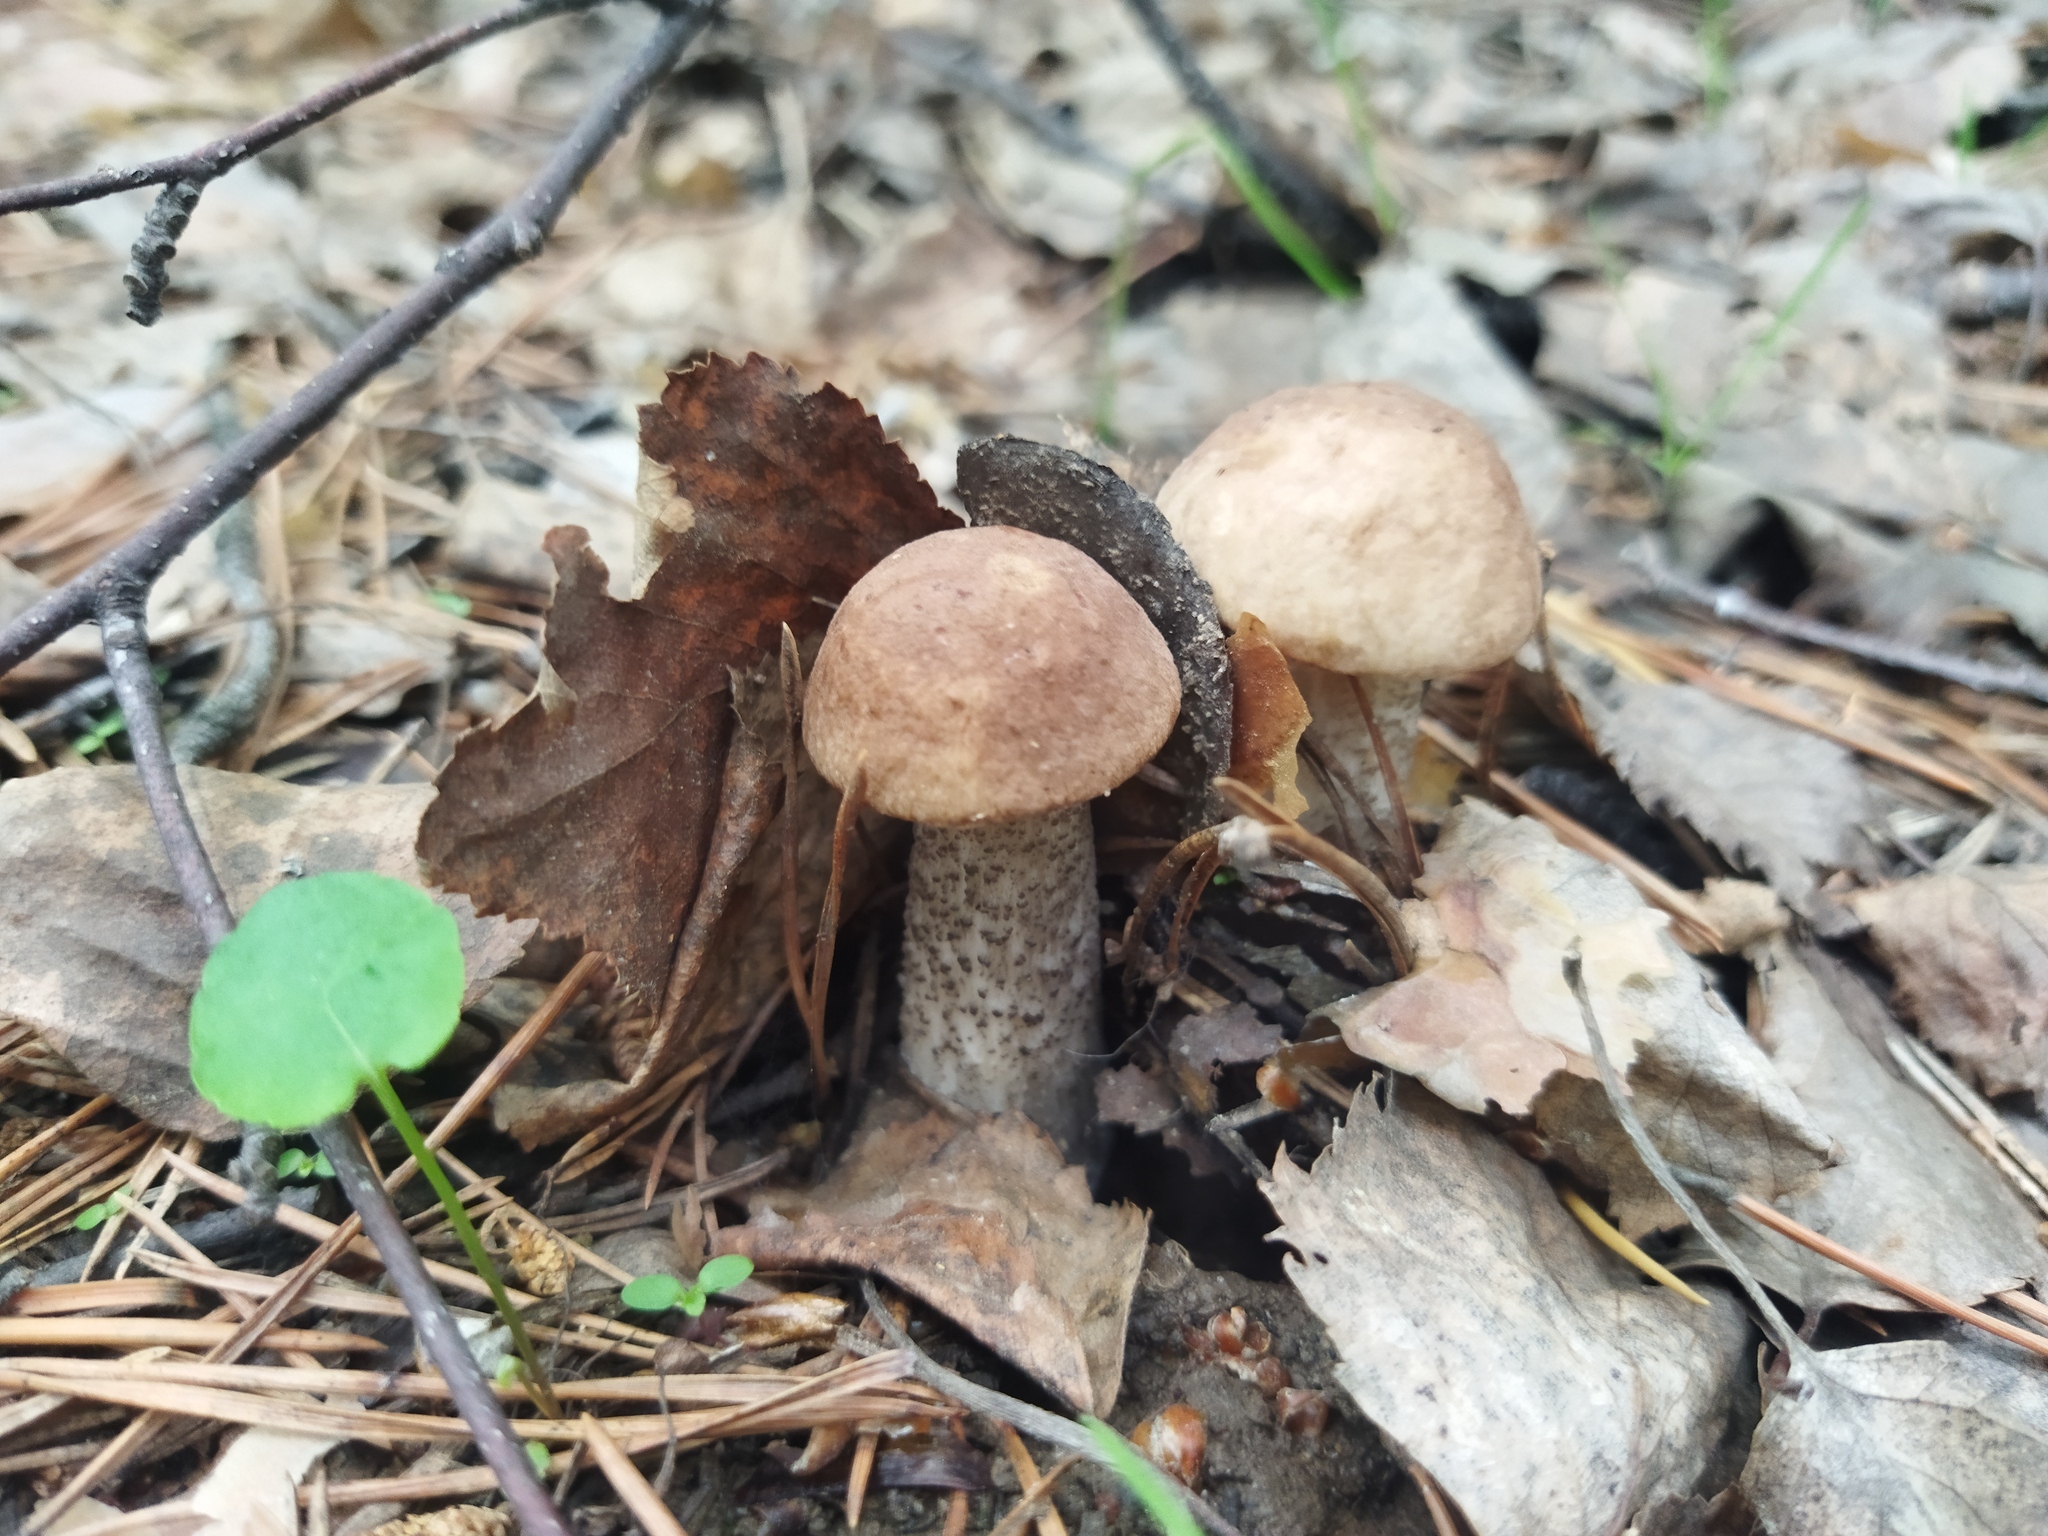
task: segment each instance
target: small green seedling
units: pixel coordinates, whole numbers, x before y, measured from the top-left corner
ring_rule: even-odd
[[[334,1170],[325,1153],[319,1152],[310,1154],[299,1148],[288,1148],[277,1158],[276,1171],[280,1178],[296,1178],[328,1179],[334,1177]]]
[[[528,1440],[524,1444],[525,1453],[537,1476],[544,1476],[548,1472],[551,1460],[550,1454],[544,1445],[536,1441]]]
[[[1145,1459],[1121,1434],[1099,1419],[1084,1415],[1080,1420],[1111,1467],[1141,1503],[1155,1524],[1168,1536],[1200,1536],[1200,1530],[1186,1504],[1164,1472]]]
[[[73,1229],[79,1231],[90,1231],[99,1227],[120,1209],[118,1200],[111,1196],[104,1200],[88,1206],[78,1212],[73,1219]],[[132,1195],[132,1191],[125,1188],[122,1192]]]
[[[367,1084],[437,1195],[479,1276],[485,1281],[544,1407],[551,1402],[537,1355],[497,1270],[456,1193],[389,1081],[389,1070],[411,1071],[426,1065],[445,1045],[457,1025],[466,978],[458,931],[453,916],[413,885],[371,873],[339,872],[283,882],[266,893],[207,959],[190,1015],[191,1074],[207,1100],[233,1118],[295,1132],[346,1112]]]
[[[629,1309],[646,1312],[660,1312],[680,1307],[690,1317],[701,1316],[710,1295],[729,1291],[743,1283],[753,1272],[752,1261],[741,1255],[724,1255],[711,1259],[705,1264],[692,1285],[686,1286],[672,1275],[652,1274],[638,1277],[623,1288],[620,1301]]]

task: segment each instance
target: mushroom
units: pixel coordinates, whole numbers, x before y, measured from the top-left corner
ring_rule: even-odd
[[[1541,601],[1540,559],[1509,469],[1483,429],[1462,413],[1399,382],[1337,382],[1280,390],[1229,416],[1175,469],[1156,503],[1215,596],[1219,613],[1234,631],[1249,614],[1262,621],[1290,664],[1314,720],[1314,734],[1360,787],[1373,786],[1383,827],[1390,807],[1362,706],[1368,697],[1397,779],[1408,772],[1426,680],[1502,664],[1535,628]]]
[[[1101,938],[1089,802],[1131,777],[1166,741],[1178,713],[1181,687],[1170,651],[1135,600],[1097,564],[1069,544],[1011,527],[989,526],[943,531],[898,548],[855,585],[832,619],[805,692],[804,742],[821,774],[845,792],[857,783],[872,808],[914,823],[901,968],[903,1062],[922,1085],[969,1110],[1024,1112],[1073,1155],[1090,1119],[1088,1054],[1099,1049]]]

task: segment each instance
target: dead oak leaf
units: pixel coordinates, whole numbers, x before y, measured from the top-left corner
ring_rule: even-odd
[[[66,769],[0,785],[0,955],[0,1015],[25,1019],[83,1075],[142,1118],[166,1128],[217,1140],[238,1128],[198,1094],[189,1077],[188,1012],[206,949],[179,892],[136,773],[126,767]],[[246,912],[260,895],[285,878],[334,871],[371,871],[418,882],[415,830],[433,791],[423,784],[309,788],[254,776],[186,766],[178,772],[193,817],[235,913]],[[533,923],[477,916],[467,896],[435,893],[456,917],[472,999],[497,972],[518,960]]]
[[[1023,1116],[1009,1113],[969,1125],[911,1104],[878,1099],[833,1174],[814,1190],[756,1200],[753,1222],[721,1232],[724,1250],[746,1254],[760,1267],[838,1266],[871,1271],[943,1314],[1073,1406],[1101,1416],[1114,1405],[1121,1379],[1126,1325],[1147,1242],[1147,1217],[1131,1205],[1096,1205],[1081,1168],[1066,1166],[1054,1142]]]
[[[576,935],[612,956],[624,984],[649,1004],[660,997],[682,915],[696,896],[717,807],[732,718],[728,673],[757,663],[786,622],[800,637],[823,628],[834,604],[864,572],[899,545],[956,523],[861,404],[829,386],[806,394],[791,371],[755,355],[741,365],[719,357],[671,377],[659,404],[642,409],[641,436],[660,562],[639,599],[620,603],[606,595],[606,571],[580,528],[555,529],[546,539],[559,579],[544,646],[550,673],[536,697],[500,728],[465,738],[441,781],[441,796],[421,826],[420,851],[438,882],[470,893],[482,909],[537,917],[549,934]]]
[[[1853,912],[1868,925],[1871,946],[1893,975],[1899,1002],[1931,1044],[1951,1056],[1988,1096],[2048,1089],[2048,870],[2038,866],[2002,866],[1923,875],[1849,898]]]

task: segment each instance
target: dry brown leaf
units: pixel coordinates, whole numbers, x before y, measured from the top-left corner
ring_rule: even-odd
[[[645,490],[669,544],[641,599],[619,603],[606,594],[606,570],[579,529],[554,529],[547,542],[559,576],[544,649],[551,670],[537,696],[500,728],[466,737],[441,780],[441,797],[421,825],[419,849],[439,882],[469,892],[483,909],[537,917],[550,934],[579,935],[611,956],[626,987],[650,1005],[661,997],[682,917],[699,894],[734,719],[728,673],[758,664],[786,622],[800,637],[823,628],[834,603],[879,559],[904,542],[957,524],[861,405],[830,386],[805,394],[790,371],[757,356],[740,365],[719,357],[671,377],[660,403],[642,410],[642,449],[661,474]]]
[[[1543,824],[1467,801],[1452,812],[1416,886],[1427,899],[1402,906],[1418,962],[1412,975],[1328,1010],[1353,1050],[1417,1078],[1447,1102],[1476,1113],[1492,1104],[1510,1115],[1530,1115],[1563,1155],[1610,1190],[1610,1217],[1629,1235],[1683,1223],[1683,1217],[1645,1170],[1605,1102],[1577,1003],[1562,978],[1561,959],[1576,944],[1608,1050],[1624,1073],[1639,1112],[1667,1157],[1767,1199],[1793,1187],[1827,1162],[1831,1144],[1668,932],[1668,924],[1613,867],[1562,846]]]
[[[188,1497],[192,1505],[211,1519],[200,1530],[200,1536],[289,1536],[299,1528],[297,1485],[317,1460],[341,1441],[334,1437],[306,1435],[265,1428],[249,1428],[237,1435]]]
[[[1955,873],[1931,873],[1849,898],[1849,906],[1868,926],[1872,945],[1895,979],[1898,1002],[1932,1044],[1950,1056],[1987,1095],[2048,1089],[2048,869],[2040,866],[1976,867]]]
[[[507,1536],[513,1528],[509,1512],[503,1509],[460,1503],[422,1514],[408,1514],[374,1527],[367,1536]]]
[[[1837,1162],[1816,1179],[1772,1202],[1787,1215],[1894,1271],[1969,1304],[2048,1273],[2029,1209],[1951,1123],[1882,1058],[1884,1031],[1895,1029],[1882,1002],[1862,981],[1824,955],[1779,939],[1749,952],[1757,969],[1761,1004],[1751,1024],[1759,1042],[1816,1123],[1837,1144]],[[1911,1304],[1840,1266],[1736,1219],[1718,1223],[1763,1282],[1807,1309],[1849,1304],[1883,1310],[1910,1310]]]
[[[1081,1169],[1065,1165],[1054,1143],[1023,1116],[1008,1113],[970,1126],[912,1103],[878,1101],[832,1175],[812,1192],[775,1194],[756,1201],[752,1223],[721,1231],[723,1251],[741,1252],[763,1267],[841,1266],[871,1271],[940,1312],[1078,1409],[1103,1414],[1114,1405],[1121,1377],[1126,1321],[1146,1247],[1147,1218],[1132,1205],[1097,1206]]]
[[[1838,868],[1870,866],[1870,849],[1859,827],[1873,816],[1867,787],[1853,754],[1830,740],[1731,703],[1684,683],[1656,684],[1622,676],[1604,663],[1559,647],[1560,668],[1599,746],[1644,805],[1684,820],[1736,864],[1759,871],[1787,905],[1809,912],[1819,879]]]
[[[1311,722],[1310,712],[1285,658],[1257,616],[1246,613],[1225,641],[1231,664],[1233,702],[1230,776],[1252,787],[1286,815],[1298,818],[1310,805],[1297,786],[1299,738]]]
[[[83,1075],[153,1124],[218,1140],[237,1128],[196,1093],[187,1071],[187,1013],[206,953],[196,925],[184,907],[137,777],[126,767],[61,770],[0,785],[0,955],[0,1013],[25,1019]],[[203,843],[213,859],[233,911],[245,912],[263,892],[285,878],[338,870],[365,870],[418,882],[413,836],[434,791],[424,784],[312,788],[204,768],[181,768],[178,772]],[[458,921],[472,999],[521,953],[533,923],[478,917],[466,896],[436,892]]]
[[[1740,1307],[1723,1295],[1703,1309],[1649,1284],[1596,1244],[1561,1206],[1540,1172],[1466,1116],[1412,1089],[1383,1110],[1361,1093],[1329,1151],[1305,1174],[1282,1155],[1266,1190],[1284,1224],[1273,1237],[1295,1250],[1286,1269],[1343,1356],[1338,1379],[1399,1452],[1424,1467],[1462,1509],[1478,1536],[1577,1536],[1622,1532],[1636,1511],[1660,1498],[1714,1491],[1718,1441],[1746,1429],[1754,1401],[1750,1328]]]
[[[1098,1073],[1095,1085],[1097,1116],[1103,1123],[1127,1125],[1142,1134],[1157,1134],[1180,1118],[1181,1104],[1170,1088],[1156,1076],[1133,1063]]]
[[[2036,1361],[1978,1338],[1956,1343],[1930,1338],[1826,1352],[1808,1391],[1770,1396],[1740,1483],[1770,1536],[2036,1536],[2048,1519],[2048,1381]]]

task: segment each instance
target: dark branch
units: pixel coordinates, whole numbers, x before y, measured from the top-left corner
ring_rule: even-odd
[[[234,925],[234,917],[195,827],[164,738],[159,714],[160,694],[150,663],[144,617],[147,585],[140,579],[115,575],[103,585],[98,612],[107,669],[119,703],[137,771],[181,893],[201,929],[209,949],[223,940]]]
[[[1376,253],[1379,241],[1348,206],[1273,145],[1244,119],[1201,68],[1188,41],[1155,0],[1125,0],[1191,102],[1214,129],[1238,149],[1281,204],[1323,252],[1345,269],[1354,269]]]
[[[393,364],[451,313],[502,273],[534,256],[582,181],[624,130],[637,109],[711,18],[717,0],[695,0],[671,12],[605,94],[588,110],[532,182],[511,202],[448,254],[430,280],[370,325],[338,358],[215,462],[203,477],[133,537],[0,631],[0,676],[93,614],[99,589],[111,579],[152,582],[184,547],[330,420],[372,378]]]
[[[0,215],[73,205],[133,189],[189,181],[202,185],[290,137],[482,40],[557,14],[592,9],[611,0],[528,0],[498,13],[444,31],[396,53],[270,117],[185,154],[118,169],[109,169],[0,191]]]
[[[524,1531],[531,1536],[570,1536],[569,1529],[535,1472],[494,1391],[457,1328],[380,1181],[374,1176],[345,1117],[336,1117],[313,1128],[316,1146],[325,1154],[412,1319],[423,1348],[441,1372],[455,1404]]]

